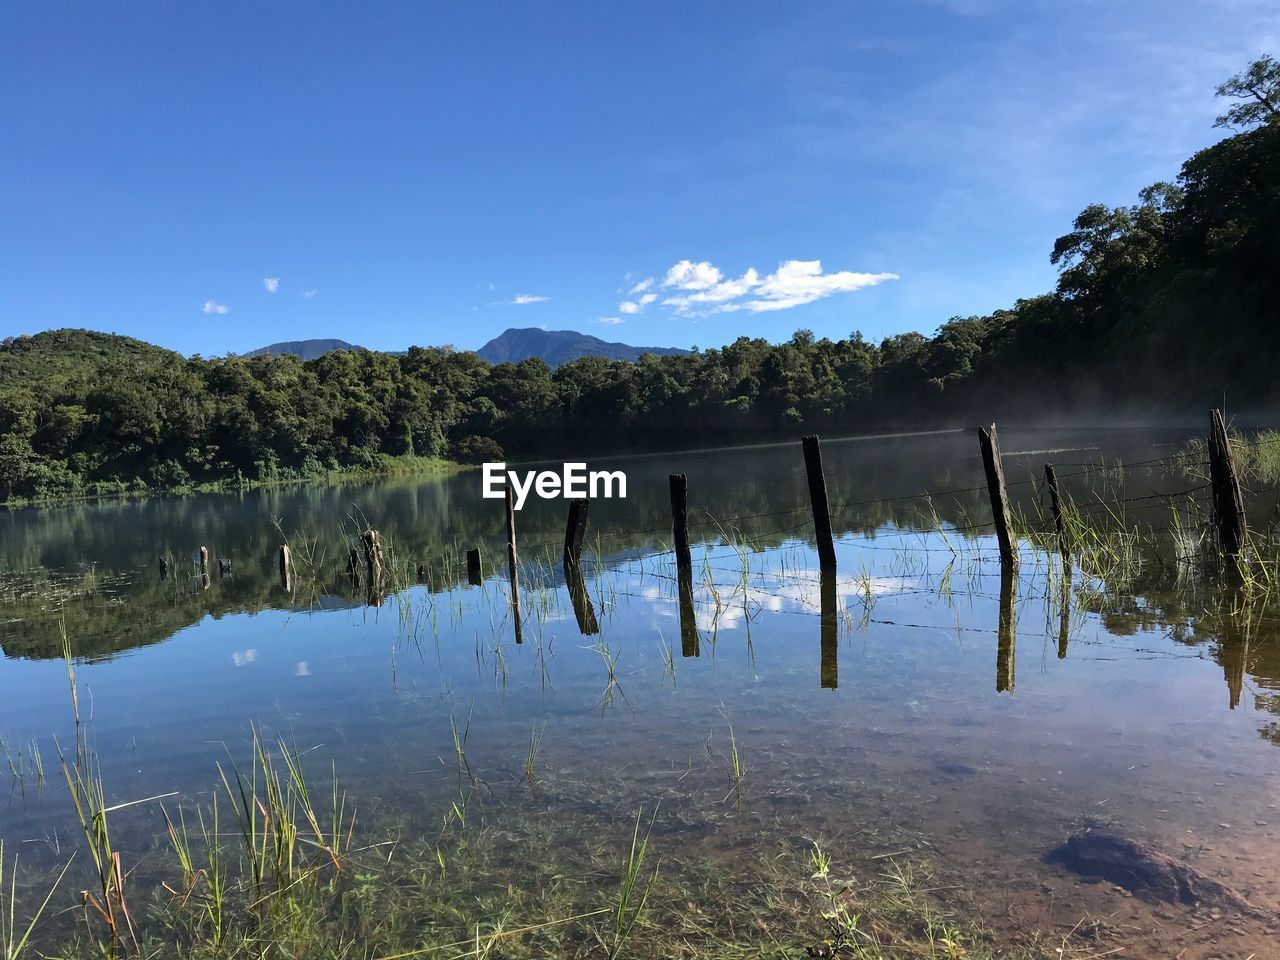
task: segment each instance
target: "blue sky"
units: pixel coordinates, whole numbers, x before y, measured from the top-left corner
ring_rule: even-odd
[[[69,3],[20,1],[0,13],[0,337],[74,325],[137,336],[186,353],[219,354],[288,339],[335,336],[384,350],[445,343],[473,349],[511,325],[572,329],[643,345],[716,346],[743,334],[781,341],[802,326],[835,338],[858,328],[873,339],[911,329],[930,332],[950,316],[986,312],[1051,288],[1050,246],[1088,202],[1129,203],[1143,184],[1173,176],[1188,153],[1217,139],[1213,86],[1262,52],[1280,52],[1280,8],[1271,2],[955,0],[870,3],[453,3],[305,4]]]

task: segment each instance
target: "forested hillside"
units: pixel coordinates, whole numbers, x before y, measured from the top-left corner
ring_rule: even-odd
[[[871,344],[858,334],[833,342],[802,331],[780,345],[745,337],[723,348],[629,362],[583,357],[552,370],[540,359],[490,365],[472,353],[415,348],[402,355],[338,351],[304,362],[290,355],[191,359],[126,338],[66,329],[8,340],[0,350],[0,500],[55,497],[124,489],[179,488],[214,480],[249,482],[385,466],[388,457],[411,455],[466,460],[696,444],[813,430],[848,431],[904,424],[963,424],[977,420],[1193,412],[1224,401],[1235,411],[1270,409],[1280,398],[1275,372],[1280,337],[1280,64],[1266,57],[1218,90],[1235,102],[1219,121],[1240,131],[1189,158],[1174,182],[1149,186],[1131,207],[1088,206],[1049,254],[1061,272],[1056,290],[985,316],[952,318],[931,337],[909,332]]]

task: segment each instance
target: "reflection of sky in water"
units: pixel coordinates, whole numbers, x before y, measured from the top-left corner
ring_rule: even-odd
[[[587,585],[601,632],[584,638],[555,571],[526,577],[522,598],[525,644],[515,645],[504,580],[437,591],[417,585],[371,609],[329,593],[315,611],[235,607],[231,599],[254,585],[249,572],[196,596],[229,603],[160,639],[78,667],[80,695],[113,802],[172,791],[205,796],[217,779],[214,764],[245,747],[251,723],[292,738],[325,769],[332,758],[355,799],[427,810],[450,795],[451,718],[472,716],[469,761],[497,784],[522,765],[531,729],[547,725],[541,750],[548,771],[571,771],[580,791],[624,789],[630,809],[668,786],[662,771],[679,770],[691,804],[714,809],[724,795],[723,771],[707,760],[706,744],[723,741],[729,717],[751,773],[747,801],[775,814],[785,808],[818,832],[851,817],[919,831],[941,852],[1000,865],[1010,882],[1035,883],[1043,851],[1084,816],[1103,817],[1179,851],[1188,839],[1208,850],[1221,871],[1272,875],[1265,851],[1275,849],[1280,751],[1257,733],[1268,720],[1254,704],[1270,639],[1256,637],[1239,658],[1245,696],[1230,710],[1230,657],[1216,645],[1179,643],[1160,619],[1070,612],[1066,659],[1058,659],[1061,620],[1048,560],[1024,561],[1017,595],[1014,694],[997,693],[999,572],[989,542],[900,533],[878,519],[865,539],[845,534],[836,581],[838,688],[823,689],[821,578],[811,546],[794,538],[742,555],[714,540],[694,547],[694,613],[702,647],[698,657],[680,657],[680,609],[670,556],[591,562]],[[9,743],[72,737],[66,669],[58,659],[0,659],[0,733]],[[68,828],[65,790],[13,799],[0,817],[0,834],[23,841]],[[132,607],[140,635],[190,599],[177,591]],[[615,665],[619,696],[603,709],[607,656]],[[145,811],[130,811],[120,829],[153,830]]]

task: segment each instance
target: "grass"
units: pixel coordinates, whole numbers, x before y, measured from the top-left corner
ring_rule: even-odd
[[[5,886],[6,858],[3,839],[0,839],[0,960],[17,960],[25,954],[34,932],[71,864],[71,859],[63,867],[42,900],[23,926],[17,919],[17,906],[18,898],[17,885],[18,861],[16,855],[10,873],[8,890]]]

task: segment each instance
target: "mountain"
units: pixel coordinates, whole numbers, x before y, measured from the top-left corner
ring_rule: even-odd
[[[551,331],[538,328],[510,328],[477,350],[477,355],[490,363],[517,362],[532,357],[540,357],[553,368],[582,357],[593,356],[614,360],[636,361],[644,354],[667,356],[688,354],[689,350],[660,347],[638,347],[616,342],[610,342],[574,331]]]
[[[340,339],[306,339],[308,340],[279,342],[249,352],[244,356],[279,355],[292,354],[305,361],[315,359],[329,352],[336,350],[356,351],[364,348]]]

